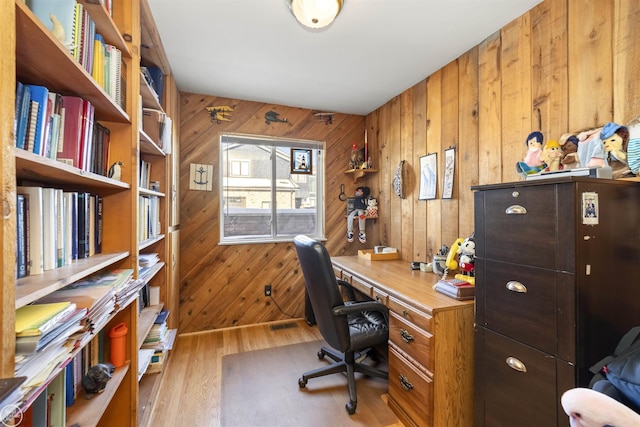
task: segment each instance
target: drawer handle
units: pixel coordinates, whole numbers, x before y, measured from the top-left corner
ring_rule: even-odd
[[[412,390],[414,386],[409,381],[406,377],[401,374],[399,376],[400,383],[403,389],[407,391],[411,391]]]
[[[376,294],[375,299],[377,302],[381,302],[381,298],[378,294],[377,296]]]
[[[400,329],[400,333],[402,340],[406,342],[407,343],[411,343],[413,340],[414,342],[414,336],[413,336],[407,331],[403,329]]]
[[[405,318],[408,318],[409,316],[409,312],[407,310],[403,310],[402,312],[402,316]]]
[[[510,291],[521,293],[527,293],[527,289],[526,286],[521,283],[517,281],[510,281],[506,283],[506,288]]]
[[[512,205],[505,210],[506,215],[523,215],[527,213],[527,212],[526,208],[520,205]]]
[[[507,357],[506,362],[509,367],[520,372],[528,372],[524,363],[518,359],[514,357]]]

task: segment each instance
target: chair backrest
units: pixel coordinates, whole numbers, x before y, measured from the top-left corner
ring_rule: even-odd
[[[294,237],[294,243],[305,280],[306,289],[313,309],[316,322],[323,337],[331,347],[343,352],[349,349],[350,345],[349,329],[347,316],[334,316],[331,312],[332,308],[344,303],[336,279],[328,252],[322,243],[303,235]]]

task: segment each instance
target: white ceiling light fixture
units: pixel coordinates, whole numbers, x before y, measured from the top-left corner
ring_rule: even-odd
[[[292,13],[300,24],[311,29],[321,29],[331,24],[342,9],[343,4],[343,0],[288,0],[289,6]]]

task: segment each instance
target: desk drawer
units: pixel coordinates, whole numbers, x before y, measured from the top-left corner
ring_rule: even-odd
[[[389,325],[389,340],[395,345],[428,371],[433,373],[434,367],[434,348],[433,335],[417,327],[411,323],[406,321],[391,311]]]
[[[389,297],[388,302],[388,307],[390,311],[396,313],[400,317],[429,332],[433,332],[432,321],[432,317],[429,315],[418,311],[414,308],[392,297]]]
[[[372,295],[371,295],[373,300],[380,303],[385,304],[383,305],[388,306],[388,295],[384,292],[372,286],[371,291]]]
[[[419,371],[409,362],[391,347],[389,349],[389,397],[392,408],[397,405],[417,426],[433,426],[433,381],[427,376]]]

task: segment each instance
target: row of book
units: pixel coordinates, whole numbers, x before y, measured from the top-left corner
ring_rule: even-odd
[[[74,0],[27,0],[27,5],[41,22],[46,26],[71,54],[118,105],[124,108],[125,102],[124,72],[123,68],[125,64],[122,59],[122,53],[118,48],[105,42],[102,36],[96,32],[96,24],[82,3],[78,3]],[[111,7],[105,3],[105,9],[111,13]]]
[[[71,264],[74,260],[83,259],[102,252],[103,198],[98,195],[93,195],[87,192],[66,192],[61,189],[32,186],[17,186],[17,205],[16,274],[17,278],[41,274],[45,271]]]
[[[149,108],[142,108],[142,122],[143,130],[148,137],[162,150],[167,154],[171,154],[172,124],[172,119],[160,110]]]
[[[151,196],[144,195],[139,196],[138,219],[138,233],[139,241],[143,241],[159,237],[161,228],[160,219],[160,211],[159,198],[156,196]]]
[[[95,109],[90,102],[79,97],[62,95],[50,91],[45,86],[26,84],[17,81],[16,94],[14,131],[16,147],[55,160],[59,161],[89,172],[107,176],[110,138],[110,130],[95,120]]]

